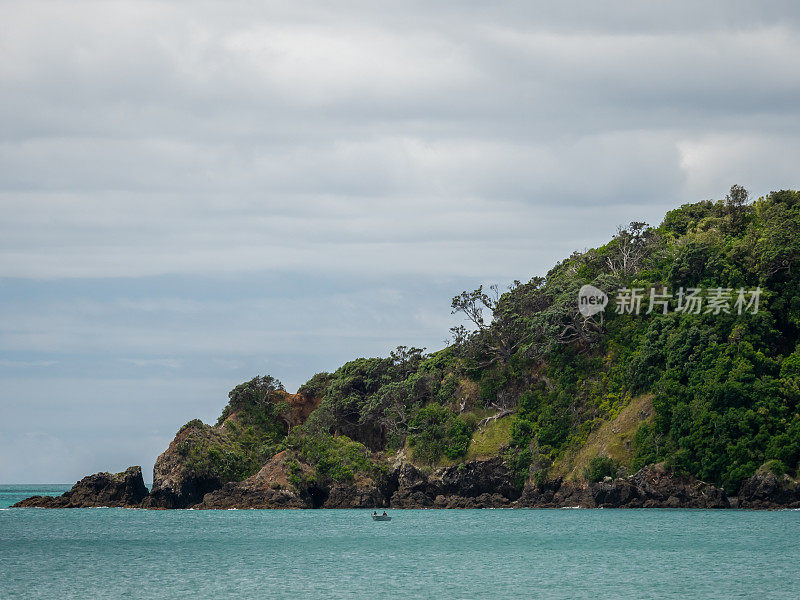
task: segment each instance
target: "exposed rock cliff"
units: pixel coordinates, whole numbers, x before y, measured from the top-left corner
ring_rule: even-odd
[[[314,508],[314,498],[304,489],[299,492],[291,482],[294,473],[299,480],[301,475],[307,475],[313,470],[307,464],[293,459],[285,451],[276,455],[266,463],[258,473],[240,482],[230,482],[217,489],[206,494],[194,508],[209,509],[248,508]]]
[[[507,506],[521,494],[514,484],[513,475],[498,456],[489,460],[471,461],[458,466],[439,469],[428,475],[407,462],[394,470],[390,476],[396,483],[396,489],[390,497],[389,505],[396,508],[438,507],[443,508],[474,508]]]
[[[518,502],[518,506],[542,508],[572,507],[595,508],[729,508],[730,504],[724,490],[693,478],[678,475],[665,469],[663,463],[645,467],[630,477],[593,483],[582,481],[563,481],[559,479],[536,484],[528,482]]]
[[[738,508],[762,509],[777,508],[800,508],[800,484],[787,475],[778,476],[772,472],[760,470],[750,478],[743,482],[738,494]]]
[[[202,501],[204,495],[221,487],[223,483],[219,476],[209,472],[199,473],[187,464],[185,444],[190,436],[196,444],[198,438],[213,438],[217,433],[212,427],[192,423],[181,429],[170,444],[166,451],[157,458],[153,471],[153,489],[142,505],[147,508],[187,508]]]
[[[17,503],[14,507],[35,507],[58,508],[107,506],[123,507],[224,509],[237,508],[487,508],[512,507],[545,508],[574,507],[595,508],[729,508],[731,504],[723,490],[698,480],[670,472],[661,464],[645,467],[632,476],[594,483],[558,479],[536,483],[529,481],[521,491],[515,486],[513,475],[499,457],[426,472],[410,463],[399,464],[387,475],[377,479],[359,476],[348,482],[316,479],[313,467],[287,450],[271,458],[258,473],[242,481],[225,483],[203,492],[203,486],[209,483],[186,472],[180,462],[168,456],[160,464],[173,467],[164,470],[160,488],[148,495],[138,466],[119,474],[100,473],[81,479],[70,491],[59,497],[32,497]],[[738,506],[746,508],[800,507],[800,497],[795,481],[760,471],[742,486]]]
[[[148,495],[148,491],[143,481],[141,467],[133,466],[121,473],[114,474],[106,473],[99,473],[85,477],[76,483],[69,491],[58,497],[44,496],[34,496],[17,503],[13,507],[74,508],[99,507],[138,507],[144,498]]]

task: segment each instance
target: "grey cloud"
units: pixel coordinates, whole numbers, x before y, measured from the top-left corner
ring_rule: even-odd
[[[721,196],[735,182],[757,194],[797,185],[796,165],[800,154],[800,10],[794,1],[754,2],[448,2],[227,3],[211,2],[30,2],[0,3],[0,377],[0,404],[11,428],[0,436],[0,479],[74,479],[84,472],[150,462],[178,425],[195,416],[213,420],[235,382],[269,371],[292,387],[355,356],[384,354],[397,343],[439,348],[452,323],[448,299],[463,288],[539,275],[572,251],[605,242],[618,224],[635,219],[657,223],[665,211],[682,203]],[[128,418],[128,431],[116,431],[113,457],[100,430]],[[36,429],[27,424],[51,402],[52,419]],[[48,471],[46,453],[64,458]]]

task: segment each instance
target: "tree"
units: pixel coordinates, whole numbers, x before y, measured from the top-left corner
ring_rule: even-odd
[[[244,411],[249,412],[270,411],[277,398],[276,392],[285,391],[284,387],[280,381],[269,375],[264,376],[257,376],[249,381],[236,386],[228,395],[229,401],[218,420],[217,425],[222,423],[233,414]]]
[[[477,329],[471,333],[462,326],[451,328],[455,344],[462,347],[469,346],[476,354],[486,357],[479,363],[484,367],[498,362],[505,364],[525,340],[525,328],[520,314],[509,307],[505,301],[506,295],[500,296],[499,286],[495,284],[490,287],[491,293],[485,293],[482,286],[471,292],[464,291],[452,299],[451,314],[462,313]],[[488,324],[482,315],[485,308],[492,312],[492,319]],[[510,290],[516,289],[513,285]]]
[[[735,185],[730,187],[730,191],[726,196],[724,204],[726,218],[723,229],[729,233],[734,233],[741,230],[743,227],[749,193],[743,186]]]
[[[612,251],[606,256],[607,266],[615,276],[625,277],[637,271],[640,267],[655,237],[653,230],[647,223],[634,221],[629,224],[628,228],[623,228],[620,224],[610,246]]]

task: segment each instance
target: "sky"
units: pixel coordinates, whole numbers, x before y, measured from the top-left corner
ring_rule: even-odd
[[[89,473],[142,465],[148,482],[153,463],[182,424],[195,417],[214,423],[234,385],[260,374],[272,374],[292,392],[315,373],[330,370],[355,357],[385,355],[399,344],[440,350],[458,319],[450,314],[450,299],[461,290],[539,276],[573,251],[603,244],[620,225],[638,219],[657,225],[666,211],[688,202],[722,198],[732,184],[742,184],[756,197],[778,189],[797,189],[800,158],[800,7],[795,1],[747,2],[474,2],[360,1],[314,2],[52,2],[0,0],[0,483],[70,483]]]

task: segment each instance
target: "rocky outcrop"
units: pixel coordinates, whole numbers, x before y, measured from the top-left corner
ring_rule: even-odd
[[[278,397],[277,401],[283,401],[287,403],[291,410],[288,424],[290,429],[305,422],[309,416],[319,405],[321,401],[321,397],[316,397],[312,395],[303,393],[291,394],[281,390],[276,393]]]
[[[17,503],[15,507],[65,508],[106,506],[119,507],[221,509],[324,508],[494,508],[511,507],[546,508],[576,507],[587,508],[728,508],[732,505],[723,490],[691,477],[678,475],[666,469],[663,464],[647,466],[632,476],[598,482],[552,480],[535,483],[529,481],[521,491],[515,487],[513,476],[500,458],[471,462],[427,472],[409,463],[398,464],[387,476],[376,479],[359,475],[351,482],[317,481],[313,467],[286,450],[271,458],[258,473],[242,481],[225,483],[198,496],[202,490],[196,478],[183,476],[179,466],[174,469],[184,478],[161,481],[178,481],[182,487],[161,487],[148,495],[138,466],[119,474],[99,473],[83,479],[60,497],[32,497]],[[760,471],[742,485],[738,505],[743,508],[800,507],[800,488],[795,480]]]
[[[352,483],[336,483],[331,486],[327,492],[327,497],[322,506],[324,508],[377,508],[386,507],[388,504],[384,495],[381,489],[376,483],[369,479],[366,479]]]
[[[318,481],[314,478],[312,467],[296,457],[283,452],[274,457],[255,475],[241,482],[228,483],[208,493],[193,507],[202,509],[219,508],[414,508],[484,508],[510,506],[521,494],[515,487],[512,474],[500,458],[469,462],[456,467],[443,468],[427,473],[409,463],[402,463],[386,476],[375,479],[359,475],[351,482]]]
[[[440,469],[427,474],[409,463],[403,464],[394,470],[390,477],[396,481],[396,488],[391,495],[389,501],[390,506],[397,508],[441,507],[446,508],[476,508],[508,506],[521,495],[514,483],[513,475],[499,456],[488,460],[472,461],[457,466]]]
[[[738,508],[763,509],[792,508],[800,508],[800,484],[787,475],[779,476],[771,472],[761,469],[750,478],[743,482],[738,493]]]
[[[205,494],[201,501],[193,506],[200,509],[259,508],[315,508],[315,497],[313,488],[303,485],[293,485],[292,481],[302,481],[313,471],[310,466],[293,458],[285,451],[274,456],[254,475],[240,482],[229,482],[217,489]]]
[[[166,509],[187,508],[201,502],[206,494],[222,487],[223,482],[216,475],[205,473],[197,473],[187,465],[185,446],[190,438],[206,437],[211,438],[218,434],[214,429],[201,423],[192,422],[180,430],[168,447],[156,460],[153,471],[153,489],[142,505],[146,508],[162,508]]]
[[[513,474],[507,467],[501,457],[496,457],[486,460],[479,460],[467,462],[460,465],[446,468],[438,471],[435,475],[438,479],[441,490],[447,495],[455,495],[470,498],[476,498],[485,494],[493,495],[498,494],[510,500],[516,500],[520,495],[520,491],[515,484]]]
[[[504,496],[498,493],[492,494],[484,493],[475,497],[451,496],[440,495],[435,498],[432,508],[461,509],[507,508],[511,506],[510,501]]]
[[[432,507],[435,499],[440,493],[438,486],[429,480],[428,476],[419,469],[410,463],[403,463],[390,474],[390,478],[394,483],[395,490],[390,497],[389,506],[396,508],[421,508]]]
[[[385,488],[369,477],[357,476],[352,482],[316,481],[313,468],[298,457],[285,451],[276,455],[255,475],[243,481],[227,483],[218,489],[205,495],[200,503],[193,507],[203,509],[248,508],[375,508],[387,506]]]
[[[576,507],[587,508],[729,508],[730,504],[724,490],[691,477],[678,475],[666,469],[662,463],[645,467],[632,476],[613,480],[609,478],[601,482],[570,481],[564,482],[560,479],[536,484],[528,483],[516,505],[525,507],[544,508]]]
[[[133,466],[121,473],[114,474],[106,473],[99,473],[85,477],[76,483],[69,491],[58,497],[44,496],[34,496],[18,502],[14,507],[71,508],[106,507],[138,507],[144,498],[148,495],[148,491],[143,481],[141,467]]]
[[[667,470],[662,463],[648,466],[642,469],[633,476],[633,481],[638,489],[643,493],[645,498],[643,506],[646,508],[653,507],[714,508],[728,508],[730,504],[724,490],[691,477],[677,475]]]

